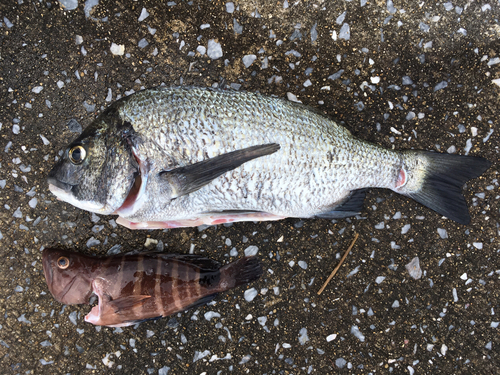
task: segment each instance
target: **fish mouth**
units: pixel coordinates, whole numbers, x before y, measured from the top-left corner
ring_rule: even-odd
[[[54,177],[49,176],[47,179],[50,191],[55,195],[58,196],[55,192],[69,193],[73,187],[73,185],[68,184],[61,181]]]

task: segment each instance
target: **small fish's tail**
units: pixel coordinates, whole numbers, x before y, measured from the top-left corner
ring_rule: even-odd
[[[259,279],[263,272],[258,258],[254,256],[248,256],[250,257],[245,257],[229,264],[220,269],[221,274],[220,287],[222,291],[246,284]]]
[[[442,215],[461,224],[469,224],[470,217],[465,199],[462,193],[462,187],[469,180],[478,177],[491,166],[491,162],[484,158],[431,152],[427,151],[404,151],[403,156],[403,162],[394,191],[407,196]]]

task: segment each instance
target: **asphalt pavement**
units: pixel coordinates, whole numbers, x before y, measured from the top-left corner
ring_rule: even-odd
[[[305,374],[357,373],[362,374],[491,374],[500,372],[500,260],[499,163],[500,61],[500,2],[490,1],[421,2],[407,1],[209,1],[77,1],[11,0],[0,3],[0,359],[1,373],[10,374]],[[344,220],[300,219],[167,230],[132,231],[115,224],[116,217],[91,214],[59,201],[48,190],[46,175],[67,144],[106,107],[120,97],[163,84],[225,87],[298,100],[334,118],[359,138],[395,149],[420,149],[486,157],[494,164],[483,176],[467,183],[464,192],[472,217],[469,225],[459,225],[409,199],[386,190],[370,189],[362,215]],[[213,303],[168,317],[125,328],[102,328],[83,322],[91,306],[65,306],[53,299],[45,283],[40,252],[51,245],[90,254],[158,248],[170,252],[203,254],[225,264],[257,249],[265,270],[260,280],[218,296]],[[357,233],[359,237],[345,261],[321,295],[317,293]]]

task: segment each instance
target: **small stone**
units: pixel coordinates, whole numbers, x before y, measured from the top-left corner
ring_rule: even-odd
[[[76,120],[74,119],[72,119],[68,121],[67,126],[70,131],[76,133],[81,133],[82,131],[82,127],[80,123]]]
[[[118,56],[124,55],[125,47],[124,45],[118,45],[114,43],[112,43],[110,49],[111,53],[114,55],[120,55]]]
[[[220,43],[216,42],[213,38],[208,41],[207,53],[208,57],[212,59],[217,59],[223,56],[222,48],[221,47]]]
[[[309,339],[307,333],[307,328],[302,328],[299,332],[299,337],[298,339],[300,344],[303,345],[307,342],[309,341]]]
[[[248,68],[254,62],[257,57],[256,55],[252,54],[250,55],[245,55],[242,59],[242,61],[245,67]]]
[[[337,358],[339,359],[336,359],[335,363],[336,367],[342,369],[340,368],[344,368],[347,363],[347,361],[346,360],[342,358]]]
[[[327,335],[326,341],[329,342],[334,341],[337,336],[337,334],[332,334],[328,336]]]
[[[244,297],[247,302],[251,302],[257,296],[258,292],[255,288],[250,288],[244,292]]]
[[[438,228],[437,231],[439,235],[442,239],[444,239],[448,238],[447,230],[442,228]]]
[[[233,2],[230,2],[226,3],[226,9],[227,13],[233,13],[235,9],[234,3]]]
[[[138,19],[139,22],[141,22],[149,16],[149,12],[143,7],[140,15]]]
[[[244,250],[245,256],[253,256],[257,255],[258,251],[258,247],[253,245],[248,247]]]
[[[405,266],[411,277],[415,279],[420,279],[422,275],[422,271],[419,264],[419,258],[415,257],[407,264]]]

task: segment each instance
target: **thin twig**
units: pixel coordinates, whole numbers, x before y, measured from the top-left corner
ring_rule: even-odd
[[[337,272],[343,263],[349,253],[354,245],[359,235],[360,234],[356,233],[354,238],[349,247],[346,251],[336,268],[334,269],[326,281],[321,288],[316,294],[320,295]]]

